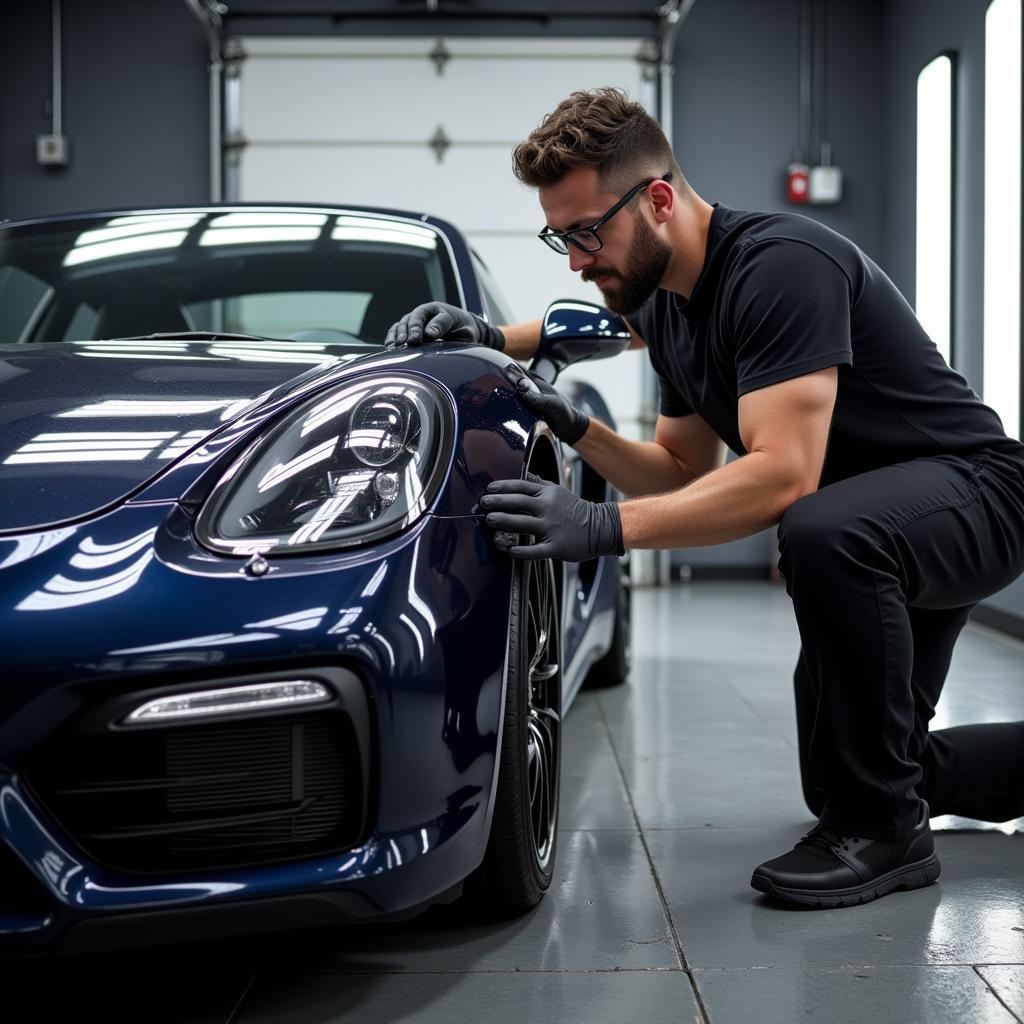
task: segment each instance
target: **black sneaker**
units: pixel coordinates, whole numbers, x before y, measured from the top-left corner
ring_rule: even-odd
[[[761,864],[753,872],[751,884],[754,889],[779,899],[822,908],[849,906],[865,903],[899,889],[913,889],[928,885],[940,876],[940,865],[934,851],[927,806],[923,805],[921,816],[913,831],[892,842],[839,835],[820,822],[804,836],[789,853]]]

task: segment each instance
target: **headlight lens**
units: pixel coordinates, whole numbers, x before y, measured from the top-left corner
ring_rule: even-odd
[[[445,395],[431,383],[408,375],[366,377],[304,404],[243,455],[221,479],[198,517],[196,531],[200,542],[213,549],[240,555],[272,549],[277,554],[333,549],[371,542],[405,527],[421,515],[435,495],[446,469],[452,436],[452,409]]]

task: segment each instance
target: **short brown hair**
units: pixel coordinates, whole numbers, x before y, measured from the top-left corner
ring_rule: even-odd
[[[575,91],[559,104],[513,152],[514,172],[519,180],[532,187],[555,184],[574,168],[590,166],[597,169],[602,183],[610,191],[623,193],[644,177],[659,177],[671,170],[676,191],[682,191],[687,185],[660,125],[639,103],[631,102],[623,91],[611,86],[587,91]]]

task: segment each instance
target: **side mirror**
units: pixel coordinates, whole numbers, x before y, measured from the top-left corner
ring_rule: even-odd
[[[547,308],[542,328],[540,345],[530,370],[551,384],[567,366],[585,359],[601,359],[613,356],[627,348],[630,338],[626,324],[620,317],[599,305],[580,300],[562,299],[554,302]]]

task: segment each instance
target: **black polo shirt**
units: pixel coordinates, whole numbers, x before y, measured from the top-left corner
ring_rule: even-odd
[[[742,212],[716,204],[712,212],[704,266],[689,300],[661,288],[629,321],[645,342],[660,382],[662,416],[678,417],[697,412],[736,454],[746,454],[738,430],[738,399],[745,393],[826,367],[839,366],[838,391],[821,484],[921,456],[1002,451],[1024,458],[1024,446],[1006,437],[997,414],[982,402],[964,378],[947,364],[894,284],[854,243],[816,221],[799,215]]]

